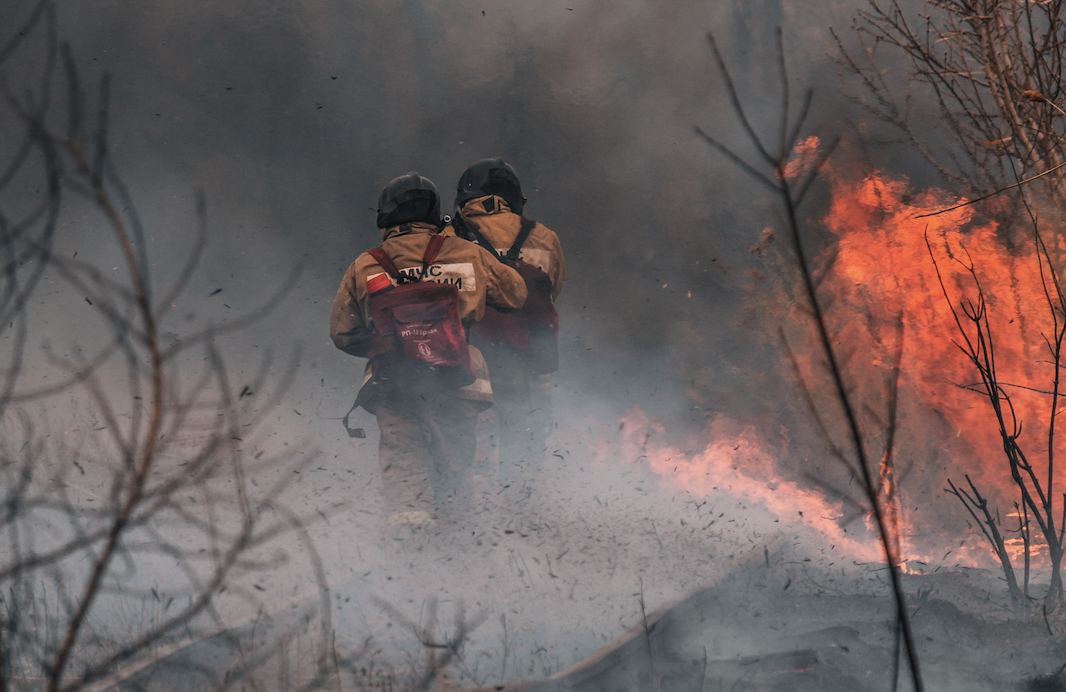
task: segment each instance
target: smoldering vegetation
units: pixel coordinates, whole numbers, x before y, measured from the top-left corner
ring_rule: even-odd
[[[828,63],[826,25],[847,25],[850,3],[819,3],[819,16],[787,2],[678,6],[673,3],[322,3],[310,6],[201,2],[190,5],[35,4],[0,8],[0,26],[34,27],[5,45],[5,162],[23,159],[0,191],[11,253],[5,339],[4,540],[4,681],[12,689],[389,689],[505,686],[557,676],[539,689],[880,689],[902,675],[900,628],[875,530],[846,490],[855,482],[812,423],[775,329],[783,320],[796,348],[810,332],[792,311],[797,279],[770,198],[692,132],[696,123],[746,156],[755,151],[736,121],[704,34],[715,31],[755,130],[775,132],[779,96],[772,27],[785,24],[790,82],[819,86],[809,117],[825,133],[848,128]],[[491,154],[516,164],[530,200],[527,212],[561,234],[571,279],[560,300],[563,362],[553,388],[556,426],[542,471],[505,488],[496,482],[492,438],[484,439],[475,474],[476,508],[468,523],[398,537],[384,524],[373,417],[355,414],[367,438],[347,438],[338,421],[354,398],[362,364],[334,350],[325,335],[329,304],[346,264],[378,240],[370,208],[384,182],[411,169],[431,177],[446,195],[467,163]],[[965,510],[943,497],[923,439],[900,433],[914,471],[904,496],[939,521],[906,529],[910,545],[935,545],[901,575],[930,689],[1057,685],[1062,609],[1020,621],[966,522]],[[845,154],[853,160],[927,175],[878,127]],[[816,184],[802,216],[818,253],[832,242],[817,226],[831,192]],[[920,430],[921,408],[900,429]]]

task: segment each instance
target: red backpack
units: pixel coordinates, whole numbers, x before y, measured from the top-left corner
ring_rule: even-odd
[[[523,216],[518,235],[509,250],[501,255],[479,231],[457,214],[456,221],[461,233],[467,233],[502,262],[515,269],[522,276],[527,288],[527,300],[518,312],[504,313],[486,305],[484,317],[471,328],[471,342],[481,350],[487,361],[521,368],[533,374],[549,374],[558,370],[558,316],[551,297],[551,278],[537,267],[519,259],[522,247],[536,222]]]
[[[368,251],[385,270],[388,276],[379,275],[368,282],[370,316],[373,323],[369,356],[374,382],[384,391],[394,390],[397,386],[431,378],[434,383],[448,387],[461,387],[473,383],[476,377],[458,307],[458,290],[456,285],[423,281],[429,267],[435,259],[445,239],[443,233],[431,237],[424,254],[422,270],[410,276],[401,273],[389,256],[379,247]]]

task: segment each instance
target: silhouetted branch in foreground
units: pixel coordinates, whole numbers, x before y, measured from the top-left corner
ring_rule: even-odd
[[[393,605],[381,599],[374,598],[375,604],[382,608],[413,633],[421,646],[426,650],[426,664],[412,684],[412,690],[425,691],[440,681],[447,668],[454,664],[460,665],[475,683],[476,687],[480,685],[473,673],[466,668],[463,659],[463,646],[469,635],[484,622],[486,616],[484,612],[468,621],[461,601],[456,607],[454,622],[450,633],[441,638],[434,635],[433,631],[437,626],[437,602],[433,598],[424,605],[426,611],[421,619],[424,624],[416,623]]]
[[[884,397],[887,419],[883,425],[885,442],[876,467],[859,421],[854,395],[845,383],[845,360],[834,345],[818,290],[819,282],[809,260],[797,211],[835,146],[835,140],[807,167],[794,165],[793,153],[797,148],[813,98],[813,91],[806,91],[798,113],[792,114],[781,30],[777,34],[778,64],[782,91],[780,116],[775,144],[770,144],[751,125],[713,34],[708,36],[718,69],[724,81],[734,112],[756,153],[754,163],[697,127],[697,134],[736,165],[771,190],[783,212],[785,230],[792,242],[811,322],[816,332],[818,354],[832,382],[823,398],[803,381],[803,375],[796,366],[805,398],[817,424],[834,457],[859,479],[866,506],[876,525],[891,580],[901,634],[914,688],[919,692],[924,690],[917,651],[900,576],[900,560],[895,505],[896,501],[894,447],[896,424],[896,401],[902,351],[902,321],[897,333],[895,359]],[[827,407],[833,409],[848,438],[846,445],[835,442],[822,410]]]
[[[919,8],[893,0],[868,0],[867,9],[857,12],[852,28],[860,51],[850,51],[834,32],[838,47],[837,63],[862,85],[850,98],[877,118],[902,132],[915,149],[947,179],[966,186],[974,195],[1002,188],[1014,180],[1014,161],[1020,162],[1026,179],[1056,169],[1065,164],[1066,118],[1060,105],[1066,97],[1066,21],[1064,0],[1019,3],[1011,0],[925,0]],[[1060,175],[1040,178],[1041,190],[1060,206],[1066,198],[1066,185]],[[919,121],[915,118],[914,89],[925,89],[937,112]]]
[[[1053,610],[1064,599],[1061,566],[1066,549],[1066,496],[1061,509],[1056,506],[1055,478],[1057,417],[1061,407],[1060,379],[1066,359],[1066,299],[1052,255],[1043,239],[1036,216],[1023,195],[1022,202],[1030,217],[1035,253],[1050,333],[1041,334],[1052,368],[1047,386],[1023,388],[1050,397],[1046,418],[1046,452],[1030,458],[1022,444],[1024,411],[1019,412],[999,373],[999,358],[985,289],[978,277],[977,268],[965,247],[949,248],[945,239],[942,248],[968,280],[970,295],[955,299],[950,293],[932,242],[926,237],[926,244],[944,296],[951,310],[959,338],[955,343],[979,375],[979,384],[971,388],[989,401],[995,427],[1002,444],[1007,473],[1018,492],[1019,532],[1023,544],[1024,582],[1020,589],[997,519],[993,519],[988,503],[967,476],[972,495],[965,493],[950,483],[947,492],[958,498],[972,515],[977,508],[986,518],[978,523],[1000,561],[1005,574],[1013,606],[1018,614],[1030,613],[1029,574],[1032,544],[1030,522],[1034,522],[1048,549],[1051,572],[1048,590],[1044,598],[1044,606]],[[1043,455],[1043,469],[1038,463]]]
[[[244,447],[293,379],[296,359],[275,379],[267,357],[245,391],[275,391],[252,404],[242,403],[214,336],[236,326],[208,327],[188,338],[165,333],[167,311],[189,283],[207,239],[207,217],[204,193],[197,194],[195,240],[176,279],[155,299],[148,244],[135,207],[109,157],[110,81],[104,74],[93,109],[84,94],[71,49],[57,40],[54,4],[42,0],[0,50],[0,137],[17,143],[0,163],[0,432],[0,690],[76,691],[130,664],[226,627],[220,606],[261,608],[261,599],[247,581],[287,559],[260,553],[280,536],[295,536],[312,558],[323,635],[330,632],[328,586],[303,518],[284,508],[279,498],[294,474],[281,474],[278,483],[258,485],[253,478],[292,463],[290,456],[245,455]],[[92,317],[66,318],[68,343],[31,353],[27,348],[42,301],[31,300],[46,277],[85,299]],[[117,253],[122,271],[106,272],[93,261],[55,255],[60,213],[72,204],[91,211],[78,229]],[[28,83],[10,83],[5,69],[12,57],[29,51],[43,67]],[[284,297],[284,288],[256,313],[236,322],[237,329],[269,311]],[[28,366],[59,383],[43,387],[25,380]],[[102,334],[102,344],[86,353],[92,334]],[[54,420],[56,409],[68,412],[73,422]],[[323,643],[318,668],[324,670],[329,657]],[[195,360],[186,358],[193,348],[203,350]],[[32,189],[46,192],[38,202]]]

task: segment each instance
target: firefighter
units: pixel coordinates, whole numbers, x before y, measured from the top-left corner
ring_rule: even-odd
[[[467,347],[465,330],[482,318],[487,305],[504,311],[520,309],[526,299],[526,287],[520,275],[481,247],[443,231],[439,195],[433,182],[413,172],[392,180],[379,195],[376,224],[382,231],[383,245],[359,256],[349,267],[340,284],[330,315],[330,333],[335,346],[348,354],[369,359],[357,403],[376,416],[380,434],[379,457],[386,500],[391,508],[389,523],[418,527],[434,525],[437,514],[466,487],[464,481],[475,456],[477,414],[493,404],[485,361],[476,348]],[[442,289],[457,306],[458,336],[444,346],[468,353],[469,362],[453,368],[413,363],[428,346],[420,342],[412,349],[401,338],[420,329],[392,329],[395,325],[375,324],[374,315],[384,324],[383,301],[412,301],[400,292],[403,287],[418,289],[412,305],[393,306],[393,316],[427,307],[423,289]],[[422,322],[421,332],[444,332]]]
[[[472,343],[478,344],[487,361],[495,399],[494,410],[500,481],[502,485],[514,484],[523,474],[528,477],[537,472],[545,455],[546,439],[552,428],[550,375],[558,366],[557,341],[558,323],[553,304],[562,289],[566,276],[564,257],[558,236],[545,226],[522,216],[526,201],[515,169],[500,157],[478,160],[468,167],[458,181],[455,203],[456,217],[453,223],[457,233],[494,251],[501,260],[522,269],[531,293],[523,313],[504,323],[491,313],[472,333]],[[541,323],[542,340],[534,331],[532,337],[512,321],[520,317]],[[519,338],[508,337],[517,329]],[[492,334],[489,327],[498,324]]]

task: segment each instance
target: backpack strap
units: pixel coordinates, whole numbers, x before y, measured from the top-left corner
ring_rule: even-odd
[[[470,236],[480,245],[490,252],[500,260],[518,260],[523,246],[536,223],[534,220],[522,217],[519,233],[509,250],[505,253],[499,253],[485,237],[472,225],[465,222],[461,215],[457,212],[454,220],[457,224],[460,232]]]
[[[402,283],[403,276],[389,255],[380,247],[369,249],[368,252],[389,275],[394,279]]]
[[[431,237],[424,252],[422,270],[420,275],[418,281],[423,281],[428,274],[428,269],[435,259],[444,241],[445,237],[442,233],[437,233]]]
[[[465,219],[457,211],[455,217],[454,222],[457,226],[457,230],[462,234],[472,239],[485,249],[491,253],[498,259],[503,259],[500,255],[488,240],[471,224],[466,223]]]
[[[439,233],[432,236],[423,255],[423,265],[421,274],[416,278],[411,278],[406,275],[402,274],[390,256],[380,247],[373,248],[367,251],[385,270],[397,283],[402,284],[420,281],[427,275],[429,265],[433,263],[443,244],[445,236]]]
[[[522,247],[527,239],[536,222],[533,220],[522,216],[520,230],[514,242],[503,258],[514,261],[519,259]]]
[[[458,208],[456,208],[454,216],[450,219],[457,236],[465,240],[472,241],[472,234],[470,233],[470,229],[465,220],[462,216]]]
[[[423,277],[428,266],[434,262],[443,244],[446,237],[443,233],[437,233],[431,237],[428,243],[423,256]]]

